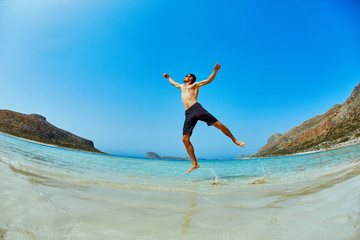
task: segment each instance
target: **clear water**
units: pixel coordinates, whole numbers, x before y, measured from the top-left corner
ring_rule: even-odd
[[[142,178],[146,181],[162,182],[166,183],[187,182],[202,182],[206,183],[216,179],[228,184],[236,184],[247,183],[253,179],[260,178],[264,178],[270,181],[292,178],[308,174],[315,174],[320,171],[342,165],[351,163],[360,159],[360,145],[356,145],[329,151],[301,155],[270,158],[235,160],[231,159],[227,160],[199,160],[201,168],[193,171],[190,175],[184,175],[191,164],[190,160],[150,159],[125,157],[99,154],[75,151],[42,145],[0,134],[0,154],[3,162],[7,158],[11,164],[25,171],[31,171],[38,174],[49,174],[54,173],[76,178],[99,181],[105,180],[117,182]]]
[[[0,238],[10,239],[208,239],[357,239],[360,235],[360,144],[323,152],[283,157],[241,160],[199,160],[200,169],[194,170],[189,176],[185,174],[192,163],[188,160],[176,160],[135,158],[97,154],[69,150],[37,144],[0,134],[0,200]]]

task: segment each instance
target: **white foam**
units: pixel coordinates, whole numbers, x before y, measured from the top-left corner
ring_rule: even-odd
[[[8,165],[12,167],[18,168],[19,167],[19,163],[15,161],[12,161],[7,158],[3,156],[0,156],[0,161],[7,164]]]
[[[220,185],[224,184],[223,178],[222,180],[220,177],[219,178],[213,169],[211,168],[204,168],[208,170],[209,170],[214,174],[214,178],[212,180],[211,178],[210,184],[215,185]]]
[[[252,179],[248,180],[248,183],[251,184],[262,184],[266,183],[266,179],[264,178],[254,178],[256,179]]]

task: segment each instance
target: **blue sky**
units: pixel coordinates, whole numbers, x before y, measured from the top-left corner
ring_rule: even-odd
[[[0,108],[26,113],[37,113],[45,116],[50,123],[83,137],[93,140],[97,148],[108,153],[131,156],[144,156],[146,152],[153,151],[166,156],[187,156],[181,140],[184,112],[179,91],[161,76],[165,72],[180,83],[188,72],[194,73],[199,80],[207,79],[217,61],[222,67],[214,81],[200,90],[198,101],[210,112],[229,128],[237,138],[248,143],[245,149],[239,148],[217,130],[201,122],[197,124],[192,139],[196,156],[208,158],[225,158],[254,153],[263,146],[273,133],[283,133],[310,118],[323,113],[335,104],[344,102],[360,79],[360,3],[354,0],[287,1],[283,0],[269,1],[190,1],[136,0],[112,1],[89,0],[85,1],[54,0],[50,1],[1,0],[0,5]]]

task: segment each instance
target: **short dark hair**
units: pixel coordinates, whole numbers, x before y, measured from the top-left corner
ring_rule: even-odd
[[[186,75],[190,75],[193,79],[192,83],[190,84],[193,84],[196,80],[196,76],[194,74],[190,73]]]

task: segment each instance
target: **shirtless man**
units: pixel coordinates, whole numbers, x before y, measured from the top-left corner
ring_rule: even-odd
[[[190,141],[190,137],[195,126],[198,120],[206,122],[208,126],[212,125],[220,130],[227,136],[237,145],[241,147],[245,147],[245,143],[237,140],[232,134],[228,128],[221,123],[213,116],[204,109],[197,101],[198,94],[199,92],[199,88],[208,84],[213,81],[217,73],[221,66],[217,63],[214,68],[214,70],[207,80],[196,82],[196,78],[194,74],[189,74],[185,76],[183,82],[186,84],[180,84],[176,82],[166,73],[162,75],[169,80],[172,85],[181,90],[181,94],[182,102],[185,108],[185,116],[186,116],[183,129],[183,133],[182,140],[191,159],[192,165],[186,174],[189,174],[192,170],[197,169],[200,167],[197,161],[194,153],[194,149]]]

